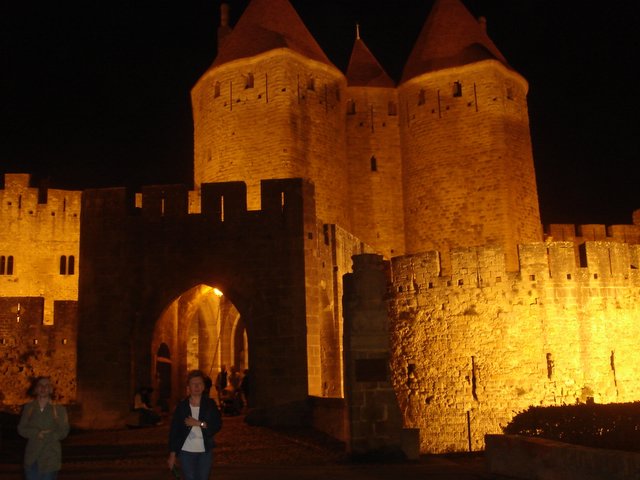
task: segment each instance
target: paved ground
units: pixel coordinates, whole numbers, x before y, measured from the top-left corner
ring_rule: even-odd
[[[283,429],[276,430],[245,425],[242,417],[225,417],[223,430],[216,436],[218,445],[214,453],[214,467],[211,478],[218,480],[328,480],[389,480],[473,480],[506,478],[490,475],[486,471],[482,454],[428,455],[415,462],[393,463],[357,464],[349,462],[345,455],[341,444],[320,434],[305,430]],[[86,432],[73,432],[63,443],[63,467],[58,480],[109,480],[114,479],[153,480],[174,478],[166,468],[166,441],[168,434],[167,425],[152,428]],[[0,479],[5,480],[22,480],[21,456],[24,442],[6,431],[0,450]]]

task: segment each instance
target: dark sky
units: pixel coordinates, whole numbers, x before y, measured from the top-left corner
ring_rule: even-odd
[[[188,91],[215,58],[219,0],[123,0],[76,2],[35,1],[4,2],[0,15],[0,71],[1,85],[0,172],[31,172],[36,179],[48,179],[51,187],[79,189],[92,187],[176,183],[192,184],[192,123]],[[603,2],[597,8],[581,0],[464,0],[471,13],[488,18],[488,33],[513,67],[530,82],[529,109],[542,218],[543,223],[631,223],[631,211],[640,208],[638,157],[640,97],[634,75],[640,44],[640,8],[634,0]],[[393,78],[397,80],[433,2],[429,0],[389,0],[385,6],[374,7],[371,0],[292,0],[293,5],[336,67],[345,70],[355,35],[355,23],[361,24],[361,37]],[[234,19],[246,5],[247,0],[230,0]]]

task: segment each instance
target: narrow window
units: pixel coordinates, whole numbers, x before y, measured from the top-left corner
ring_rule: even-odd
[[[424,89],[422,89],[419,91],[418,98],[418,105],[424,105],[426,101],[426,93]]]
[[[9,275],[13,275],[14,269],[14,260],[13,256],[8,256],[7,259],[6,274]]]
[[[370,165],[371,171],[376,172],[377,170],[377,160],[375,156],[372,156],[370,159]]]
[[[253,73],[248,73],[245,79],[245,89],[254,88],[254,77]]]
[[[347,103],[347,114],[350,115],[354,115],[356,112],[356,106],[355,101],[350,99]]]
[[[66,275],[66,265],[67,261],[66,256],[62,255],[60,258],[59,265],[59,271],[60,275]]]
[[[547,353],[546,356],[547,372],[547,376],[549,380],[551,380],[553,375],[554,367],[554,363],[553,358],[551,353]]]
[[[0,256],[0,275],[4,275],[5,273],[6,264],[6,260],[5,256]]]
[[[617,380],[615,362],[615,351],[611,350],[610,361],[610,365],[613,376],[614,384],[617,390]]]
[[[461,97],[462,95],[462,87],[461,82],[457,81],[453,83],[453,96],[456,97]]]
[[[214,98],[218,98],[220,95],[220,83],[221,82],[217,81],[214,86]]]
[[[74,275],[75,271],[75,257],[72,255],[71,254],[68,258],[68,264],[67,271],[68,275]]]
[[[389,101],[388,104],[388,115],[391,116],[396,116],[397,114],[397,105],[395,102],[391,101]]]
[[[313,77],[309,77],[307,81],[307,90],[314,91],[315,91],[315,78]]]
[[[514,99],[513,90],[511,87],[507,87],[507,99],[512,100]]]
[[[477,367],[475,362],[475,358],[473,355],[471,358],[472,373],[471,371],[472,376],[471,380],[472,394],[474,400],[478,401],[477,392]]]

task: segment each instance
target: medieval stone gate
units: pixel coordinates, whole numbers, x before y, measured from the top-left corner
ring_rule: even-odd
[[[195,206],[184,186],[161,186],[145,188],[138,199],[123,188],[88,190],[83,193],[81,248],[82,275],[79,290],[78,374],[79,426],[102,427],[120,424],[130,408],[133,388],[151,383],[161,368],[170,384],[170,400],[174,401],[184,394],[184,377],[188,367],[196,365],[185,350],[189,333],[188,324],[166,320],[168,308],[182,309],[174,318],[191,318],[195,300],[215,288],[222,292],[228,305],[232,304],[244,324],[255,383],[257,407],[268,407],[302,401],[319,385],[340,384],[339,346],[330,343],[339,338],[322,327],[318,289],[306,288],[305,273],[310,267],[304,256],[313,255],[316,227],[312,185],[298,179],[264,181],[262,187],[262,207],[260,211],[246,211],[246,186],[242,183],[207,184],[202,188],[200,209]],[[324,345],[324,372],[320,372],[320,344]],[[169,375],[157,364],[169,362],[171,366]],[[211,369],[213,360],[208,363],[204,355],[200,367]],[[201,349],[211,353],[211,344]]]

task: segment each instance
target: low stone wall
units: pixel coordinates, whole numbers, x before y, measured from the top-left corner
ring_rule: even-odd
[[[623,480],[640,479],[640,454],[631,452],[583,447],[539,438],[533,438],[514,435],[486,435],[485,440],[485,456],[490,473],[522,479],[541,480]]]
[[[316,429],[325,433],[332,437],[344,442],[348,441],[347,413],[345,400],[341,398],[328,398],[309,396],[312,414],[312,426]]]

